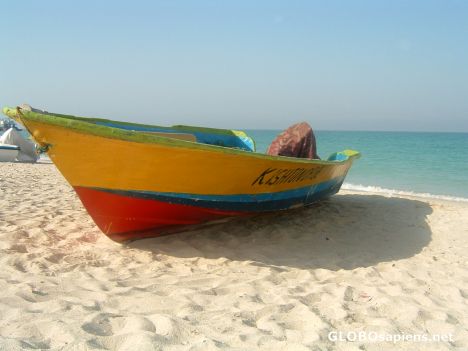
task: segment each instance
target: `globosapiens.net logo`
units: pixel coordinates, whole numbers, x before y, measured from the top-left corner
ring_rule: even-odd
[[[394,334],[371,331],[332,331],[328,333],[328,339],[333,342],[362,342],[366,343],[387,342],[397,343],[402,342],[452,342],[454,341],[452,333],[442,334],[431,334],[423,333],[419,334],[399,333]]]

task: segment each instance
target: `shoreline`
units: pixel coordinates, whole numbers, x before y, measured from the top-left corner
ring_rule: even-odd
[[[468,203],[413,196],[386,196],[382,194],[344,190],[330,199],[304,209],[228,222],[197,230],[123,244],[113,242],[100,232],[87,214],[74,192],[52,164],[0,163],[0,263],[3,268],[0,274],[0,347],[14,350],[27,348],[122,350],[273,349],[304,350],[317,347],[340,350],[454,350],[468,348],[468,242]],[[328,334],[343,331],[367,331],[385,335],[404,334],[452,335],[453,340],[427,343],[399,342],[350,342],[329,340]]]
[[[340,191],[344,191],[353,192],[357,194],[363,194],[368,193],[382,195],[390,197],[405,197],[419,199],[430,199],[446,201],[461,202],[468,202],[468,198],[464,197],[459,197],[450,195],[446,195],[427,193],[420,193],[407,190],[403,190],[383,188],[378,186],[373,186],[357,185],[348,183],[344,183]]]

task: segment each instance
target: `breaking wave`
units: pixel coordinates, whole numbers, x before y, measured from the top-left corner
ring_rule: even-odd
[[[468,202],[468,198],[450,196],[446,195],[439,195],[427,193],[416,193],[418,192],[400,190],[383,188],[378,186],[373,186],[357,185],[348,183],[344,183],[342,187],[343,190],[366,192],[379,193],[384,194],[390,196],[412,196],[425,198],[445,200],[449,201]]]

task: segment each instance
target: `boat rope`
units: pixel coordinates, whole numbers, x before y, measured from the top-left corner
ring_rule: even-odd
[[[52,145],[53,144],[37,144],[37,149],[38,153],[47,153]]]

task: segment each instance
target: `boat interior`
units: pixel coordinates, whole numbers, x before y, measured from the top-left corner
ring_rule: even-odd
[[[27,104],[20,106],[21,109],[62,118],[72,119],[103,126],[138,132],[188,141],[231,148],[235,148],[253,152],[256,152],[255,141],[244,132],[242,131],[223,129],[198,127],[181,125],[177,125],[169,127],[157,126],[134,123],[123,122],[98,118],[89,118],[53,113],[33,108]]]

